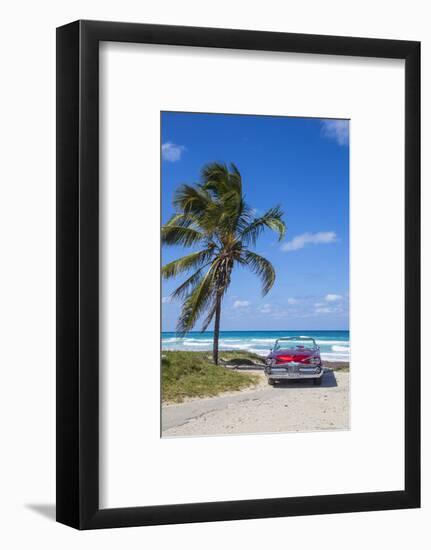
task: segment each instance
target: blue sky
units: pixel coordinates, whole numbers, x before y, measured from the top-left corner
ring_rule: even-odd
[[[234,162],[241,172],[246,200],[258,215],[278,204],[284,209],[287,234],[281,244],[274,233],[267,231],[257,243],[256,252],[265,256],[275,267],[277,278],[272,290],[263,298],[261,294],[260,282],[252,272],[241,269],[234,272],[231,285],[223,303],[221,330],[348,330],[349,273],[349,122],[340,120],[237,115],[162,112],[161,118],[162,152],[162,223],[173,214],[172,200],[175,189],[181,183],[198,182],[201,166],[210,161]],[[181,304],[169,300],[169,295],[184,278],[179,278],[162,283],[162,326],[164,331],[174,331]],[[190,249],[164,246],[161,260],[166,263],[187,253]],[[194,330],[201,330],[198,324]]]

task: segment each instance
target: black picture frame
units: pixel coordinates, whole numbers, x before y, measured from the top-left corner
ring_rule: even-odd
[[[88,529],[319,514],[412,508],[420,507],[420,131],[420,42],[207,28],[200,28],[92,21],[77,21],[57,29],[57,384],[57,521],[79,529]],[[99,44],[106,41],[304,53],[403,59],[405,63],[405,347],[407,351],[405,358],[405,489],[398,491],[313,496],[107,509],[99,509],[99,297]]]

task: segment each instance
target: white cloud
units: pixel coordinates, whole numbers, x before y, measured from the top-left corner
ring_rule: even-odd
[[[282,319],[286,317],[288,313],[286,309],[281,307],[277,305],[266,303],[259,310],[259,312],[270,317],[274,319]]]
[[[289,305],[294,305],[299,303],[299,300],[295,298],[288,298],[287,301]]]
[[[296,236],[291,240],[281,245],[281,250],[286,252],[295,251],[301,249],[305,246],[309,244],[317,245],[318,244],[329,244],[337,241],[337,237],[336,233],[332,231],[327,232],[309,233],[309,232]]]
[[[233,305],[234,308],[241,308],[250,306],[250,302],[245,300],[243,301],[239,300],[235,300],[234,304]]]
[[[315,311],[316,314],[328,314],[332,313],[332,309],[327,307],[318,307],[320,308],[316,308]]]
[[[171,162],[175,162],[180,160],[183,152],[187,149],[184,146],[175,144],[170,142],[165,142],[167,143],[162,144],[162,159]]]
[[[171,303],[171,298],[169,296],[165,296],[163,297],[162,298],[162,303],[165,304]]]
[[[348,300],[341,295],[335,294],[328,294],[324,296],[323,302],[318,302],[314,303],[314,310],[312,314],[313,316],[324,315],[330,315],[338,317],[348,315]]]
[[[328,302],[333,302],[338,301],[342,299],[342,297],[341,295],[333,294],[328,294],[325,296],[325,300]]]
[[[340,145],[347,145],[349,141],[349,120],[322,120],[322,135],[328,138],[333,139]]]

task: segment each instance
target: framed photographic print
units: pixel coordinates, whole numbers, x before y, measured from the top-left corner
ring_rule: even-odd
[[[420,507],[420,43],[407,41],[88,21],[78,21],[57,29],[57,521],[85,529],[409,508]]]

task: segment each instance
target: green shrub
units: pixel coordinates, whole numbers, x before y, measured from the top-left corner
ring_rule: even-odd
[[[180,402],[189,397],[197,397],[214,396],[227,391],[236,391],[259,383],[259,377],[253,374],[233,371],[221,366],[216,366],[209,357],[208,352],[168,351],[162,354],[162,396],[164,401],[171,401]],[[230,352],[223,352],[220,358],[230,361],[239,358],[237,353],[236,358],[232,355],[228,357],[225,354]],[[244,356],[243,359],[250,362],[250,358]]]

